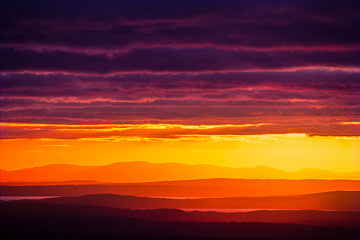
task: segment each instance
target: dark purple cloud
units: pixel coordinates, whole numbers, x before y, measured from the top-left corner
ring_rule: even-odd
[[[314,118],[316,122],[321,121],[325,118],[334,118],[337,123],[344,121],[355,121],[359,118],[360,97],[359,73],[305,70],[293,72],[210,73],[196,74],[122,74],[113,76],[93,75],[36,74],[24,73],[13,73],[3,74],[0,79],[2,87],[1,111],[2,121],[13,122],[80,123],[123,123],[160,122],[226,124],[234,122],[238,123],[255,122],[259,119],[271,123],[278,121],[282,118],[304,119],[310,117]]]
[[[35,44],[55,46],[70,46],[80,48],[96,48],[109,49],[137,44],[156,44],[187,45],[210,44],[226,46],[268,47],[280,46],[284,47],[303,46],[307,47],[318,46],[347,46],[351,44],[359,44],[360,36],[358,32],[360,4],[356,1],[290,1],[221,1],[199,1],[149,1],[140,1],[51,1],[8,1],[3,3],[4,12],[1,36],[2,42],[8,44]]]
[[[58,123],[80,124],[87,123],[129,123],[160,122],[191,124],[268,123],[260,128],[236,129],[226,130],[236,134],[250,134],[300,132],[317,135],[359,135],[358,128],[340,122],[352,121],[359,122],[360,102],[360,1],[316,1],[254,0],[250,1],[220,0],[149,1],[145,0],[119,1],[77,1],[14,0],[1,2],[2,10],[0,25],[0,51],[1,122]]]
[[[198,49],[174,49],[164,48],[142,49],[135,49],[127,53],[117,54],[111,57],[104,55],[93,55],[89,56],[84,54],[58,51],[50,52],[36,52],[28,50],[17,50],[6,48],[1,48],[2,55],[6,60],[2,65],[0,70],[5,71],[20,71],[24,70],[43,71],[58,71],[100,73],[144,71],[165,72],[230,71],[242,70],[281,69],[294,68],[311,66],[330,67],[344,67],[357,68],[360,64],[360,51],[335,52],[321,51],[312,52],[294,51],[272,51],[268,52],[248,51],[238,51],[220,50],[204,48]]]
[[[152,95],[159,93],[152,90],[156,89],[173,93],[176,91],[198,91],[205,94],[212,93],[216,95],[219,91],[239,89],[258,88],[271,88],[287,90],[292,92],[303,91],[310,96],[313,91],[322,92],[326,94],[335,92],[347,94],[355,94],[360,91],[360,73],[355,72],[314,70],[302,70],[304,71],[286,72],[249,72],[209,73],[187,74],[182,73],[172,74],[153,74],[149,73],[145,74],[141,73],[133,74],[118,74],[113,76],[95,75],[68,75],[56,73],[48,74],[22,73],[11,73],[0,75],[0,82],[4,95],[9,96],[66,96],[85,97],[93,90],[101,95],[113,93],[112,97],[120,92],[117,91],[139,92],[150,90]]]

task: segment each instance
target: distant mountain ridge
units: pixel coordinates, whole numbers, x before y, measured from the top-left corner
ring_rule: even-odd
[[[164,181],[185,180],[196,179],[219,178],[250,179],[345,179],[360,180],[360,171],[354,172],[335,172],[319,169],[303,169],[298,171],[292,172],[283,171],[278,169],[264,166],[260,166],[252,168],[236,168],[216,166],[204,164],[192,165],[177,163],[157,163],[139,162],[120,162],[102,166],[81,166],[65,164],[57,164],[11,171],[0,170],[0,182],[33,182],[87,180],[105,182],[141,182]]]

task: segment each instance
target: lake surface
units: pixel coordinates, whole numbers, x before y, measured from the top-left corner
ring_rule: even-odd
[[[206,212],[214,212],[231,213],[242,212],[263,211],[292,211],[307,210],[328,211],[341,211],[343,210],[325,209],[255,209],[247,208],[249,209],[233,208],[175,208],[180,210],[189,212],[193,211]],[[19,200],[32,200],[30,199],[37,200],[50,198],[61,197],[59,196],[0,196],[0,200],[6,201]],[[132,210],[144,210],[157,209],[159,208],[135,208]]]
[[[6,201],[17,200],[21,200],[32,199],[36,200],[50,198],[59,197],[57,196],[0,196],[0,200]]]
[[[193,211],[208,212],[210,211],[228,213],[245,212],[260,211],[265,211],[263,210],[270,211],[283,211],[294,210],[298,210],[296,209],[237,209],[225,208],[217,209],[213,208],[215,209],[208,208],[204,209],[200,208],[178,208],[179,210],[188,211]]]

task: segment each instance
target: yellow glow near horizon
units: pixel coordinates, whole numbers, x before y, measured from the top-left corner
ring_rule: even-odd
[[[233,167],[252,167],[263,165],[289,171],[294,171],[304,168],[318,168],[336,171],[360,171],[360,137],[347,137],[317,136],[311,137],[301,133],[291,134],[240,135],[184,135],[177,139],[149,139],[140,137],[96,138],[86,138],[75,140],[43,139],[0,140],[1,154],[1,169],[10,170],[52,164],[64,163],[82,165],[106,165],[114,162],[131,161],[145,161],[157,163],[164,162],[174,162],[190,164],[208,164]]]
[[[88,130],[87,127],[94,128],[93,130],[98,130],[102,128],[117,129],[122,129],[127,127],[131,128],[148,129],[162,129],[172,128],[195,129],[210,129],[224,127],[243,127],[262,126],[266,123],[248,124],[229,124],[207,125],[196,125],[174,124],[161,123],[155,124],[150,123],[138,124],[80,124],[82,125],[76,124],[48,124],[26,123],[12,123],[0,122],[0,126],[7,127],[67,127],[71,129],[60,129],[63,130],[73,130],[73,128],[77,128],[77,130]]]
[[[341,122],[342,124],[347,125],[360,125],[360,122]]]

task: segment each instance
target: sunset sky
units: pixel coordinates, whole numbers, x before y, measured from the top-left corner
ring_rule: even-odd
[[[0,129],[0,169],[11,170],[57,163],[84,165],[101,165],[125,161],[172,162],[192,164],[207,164],[235,167],[252,167],[263,165],[293,172],[303,168],[318,168],[335,171],[360,171],[360,1],[280,1],[197,0],[167,1],[163,0],[101,1],[90,0],[84,1],[13,0],[1,1],[0,42],[1,53],[0,76]]]

